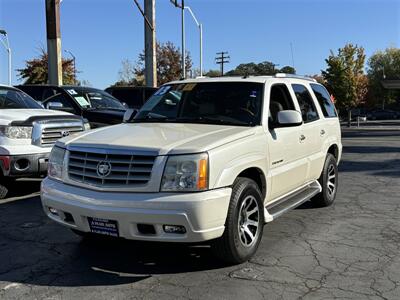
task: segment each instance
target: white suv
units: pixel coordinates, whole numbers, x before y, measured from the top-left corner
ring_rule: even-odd
[[[45,109],[29,96],[23,92],[15,88],[0,85],[0,199],[6,197],[10,181],[19,177],[37,177],[46,175],[48,158],[52,147],[57,139],[70,134],[84,130],[85,126],[82,118],[68,113],[49,110]]]
[[[311,79],[283,74],[267,77],[245,77],[201,78],[172,82],[162,86],[132,119],[127,112],[126,123],[99,129],[57,142],[50,156],[48,177],[42,182],[41,197],[44,211],[53,220],[70,228],[80,235],[102,234],[129,239],[176,242],[199,242],[209,240],[219,256],[226,261],[237,263],[247,260],[255,253],[262,236],[264,223],[273,221],[276,217],[310,199],[317,206],[328,206],[334,201],[338,184],[337,166],[341,155],[341,133],[336,111],[328,93],[324,87]]]

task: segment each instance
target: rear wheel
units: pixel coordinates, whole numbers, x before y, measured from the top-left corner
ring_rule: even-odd
[[[212,246],[215,254],[221,259],[227,262],[236,264],[244,262],[251,258],[255,253],[258,247],[262,237],[264,221],[264,210],[261,192],[256,184],[253,180],[246,178],[239,178],[234,182],[224,233],[222,237],[214,241]]]
[[[318,181],[319,181],[323,191],[311,199],[314,206],[319,207],[324,207],[332,205],[336,197],[338,186],[338,175],[337,160],[332,154],[328,153],[325,160],[323,171]]]

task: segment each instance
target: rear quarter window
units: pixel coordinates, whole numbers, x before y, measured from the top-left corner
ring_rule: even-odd
[[[310,84],[311,87],[317,99],[323,113],[324,117],[329,118],[337,117],[337,113],[333,103],[332,104],[331,98],[328,92],[322,85],[316,84]]]

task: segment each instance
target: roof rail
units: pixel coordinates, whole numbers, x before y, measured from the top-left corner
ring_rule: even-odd
[[[285,73],[276,73],[274,76],[274,77],[279,78],[294,78],[306,80],[314,82],[317,82],[314,78],[306,76],[300,75],[291,74]]]

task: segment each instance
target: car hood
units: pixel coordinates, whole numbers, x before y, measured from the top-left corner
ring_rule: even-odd
[[[66,112],[52,110],[42,109],[0,109],[0,125],[7,125],[11,123],[13,121],[24,121],[31,117],[48,116],[71,116],[71,114]]]
[[[79,136],[66,138],[60,141],[69,147],[72,146],[99,149],[120,149],[142,151],[150,151],[160,155],[173,154],[194,153],[206,151],[236,140],[255,134],[256,130],[255,127],[227,126],[223,125],[192,124],[172,123],[132,123],[105,127],[79,134]]]

